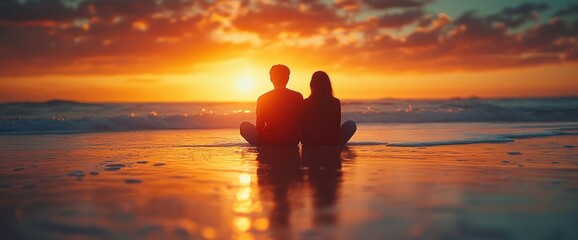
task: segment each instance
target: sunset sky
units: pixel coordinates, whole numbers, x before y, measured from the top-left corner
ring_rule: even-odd
[[[271,89],[268,72],[271,65],[280,63],[289,66],[292,72],[288,87],[309,95],[308,85],[312,72],[323,69],[331,76],[337,97],[344,99],[486,97],[576,96],[578,92],[578,0],[533,1],[525,0],[311,0],[276,1],[258,0],[235,1],[176,0],[4,0],[0,2],[0,102],[64,99],[92,102],[254,101],[260,94]]]

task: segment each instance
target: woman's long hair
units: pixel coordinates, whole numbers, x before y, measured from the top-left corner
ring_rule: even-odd
[[[312,76],[310,84],[311,92],[310,98],[317,100],[326,99],[328,100],[333,98],[333,92],[331,82],[329,77],[326,72],[320,71],[316,71]]]
[[[316,71],[312,76],[310,84],[311,93],[309,97],[311,104],[312,110],[318,113],[317,116],[323,116],[330,117],[330,114],[334,111],[331,107],[334,100],[333,92],[331,82],[329,77],[326,72],[320,71]]]

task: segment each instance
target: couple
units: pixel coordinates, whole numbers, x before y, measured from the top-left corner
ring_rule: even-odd
[[[324,72],[318,71],[313,74],[310,85],[312,94],[306,99],[299,93],[286,88],[290,73],[289,67],[282,65],[274,65],[270,70],[270,79],[274,86],[274,90],[268,92],[259,97],[257,102],[256,119],[256,126],[247,122],[243,122],[240,127],[240,133],[247,142],[254,146],[297,146],[300,140],[303,146],[341,146],[346,144],[356,131],[356,123],[350,120],[341,125],[341,111],[340,100],[334,97],[329,76]]]

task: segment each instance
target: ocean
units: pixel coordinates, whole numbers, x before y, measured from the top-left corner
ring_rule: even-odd
[[[1,239],[569,239],[578,239],[578,103],[577,98],[493,100],[492,99],[343,101],[343,120],[355,120],[358,124],[357,132],[346,146],[309,149],[290,147],[259,148],[248,145],[241,137],[237,128],[241,121],[254,121],[254,103],[82,103],[66,101],[53,101],[42,103],[6,103],[0,105],[0,207]]]
[[[449,144],[490,143],[508,142],[521,138],[574,134],[578,129],[578,97],[562,98],[488,99],[470,98],[466,99],[432,100],[408,100],[390,99],[367,101],[342,101],[342,121],[351,120],[386,134],[359,133],[352,140],[351,144],[388,144],[398,146],[425,146]],[[236,128],[244,121],[255,122],[255,102],[161,103],[85,103],[70,101],[55,100],[41,103],[8,103],[0,104],[0,135],[85,133],[151,130],[220,129]],[[228,139],[225,144],[244,144],[238,139]],[[418,136],[411,135],[416,132],[420,132]],[[424,127],[432,131],[422,131]]]

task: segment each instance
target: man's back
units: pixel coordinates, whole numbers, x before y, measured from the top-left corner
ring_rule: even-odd
[[[299,142],[299,136],[301,112],[301,105],[303,97],[300,93],[284,88],[279,88],[266,93],[259,97],[257,104],[257,124],[256,129],[259,134],[264,145],[297,145]]]

